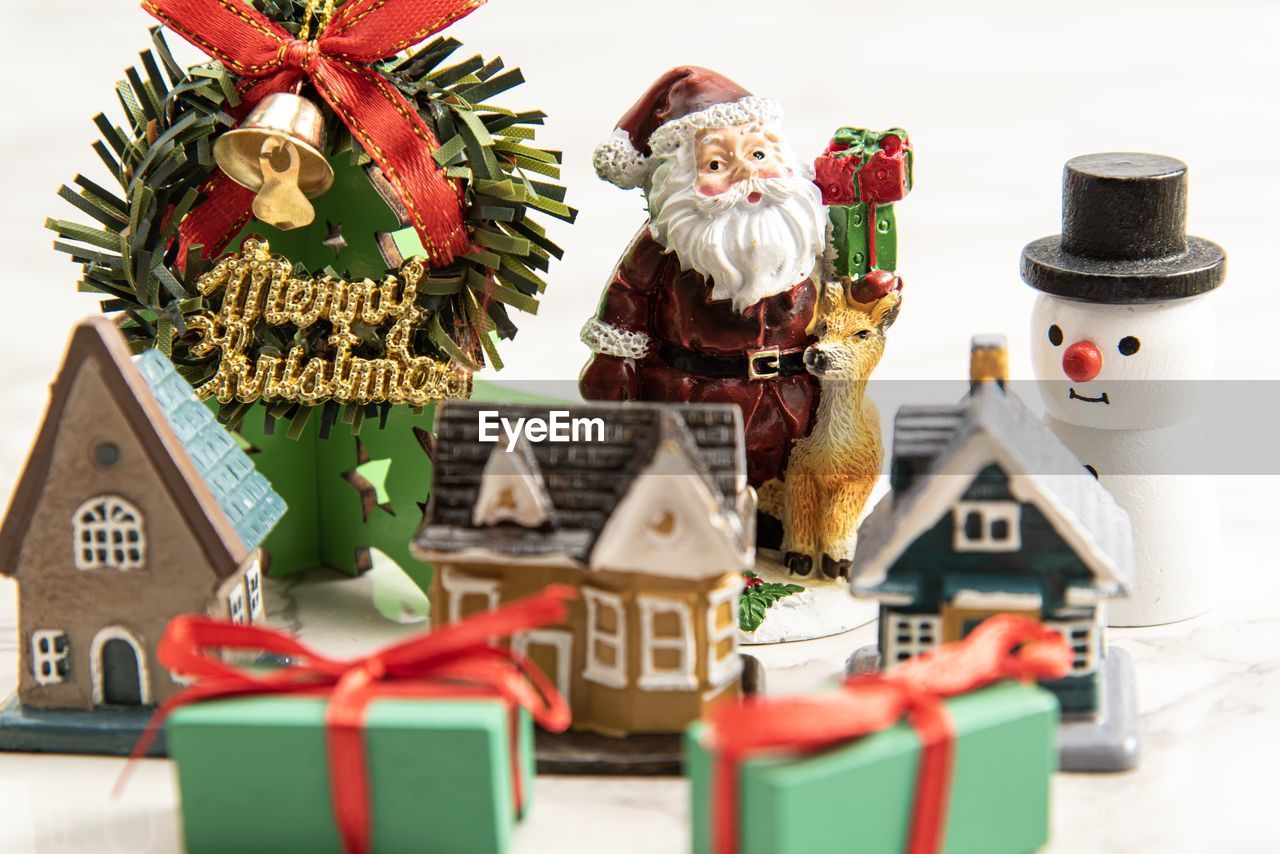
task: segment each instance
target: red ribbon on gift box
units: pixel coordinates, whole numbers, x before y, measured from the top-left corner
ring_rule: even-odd
[[[369,848],[371,810],[364,738],[365,713],[372,702],[381,699],[447,699],[492,698],[505,702],[511,714],[512,775],[517,813],[525,798],[517,741],[520,709],[525,709],[541,727],[557,733],[570,724],[569,705],[546,676],[526,658],[494,643],[520,632],[563,622],[567,616],[567,602],[579,597],[576,587],[552,584],[537,595],[394,644],[371,655],[350,660],[329,659],[281,631],[195,616],[178,616],[171,621],[158,647],[158,658],[169,670],[198,681],[158,709],[133,751],[134,761],[144,755],[168,716],[178,708],[207,700],[263,695],[317,695],[329,697],[325,720],[333,813],[346,854],[366,854]],[[245,670],[223,662],[220,655],[228,650],[288,657],[294,663],[275,670]],[[116,789],[126,781],[123,773]]]
[[[142,0],[144,10],[244,79],[237,89],[241,102],[232,115],[239,120],[265,96],[290,90],[308,80],[381,169],[396,190],[434,266],[444,266],[473,247],[465,224],[462,188],[433,158],[440,144],[414,105],[371,64],[418,44],[479,7],[486,0],[352,0],[340,6],[314,40],[298,39],[243,0]],[[184,267],[189,249],[203,245],[206,258],[218,255],[249,221],[253,194],[218,171],[203,188],[206,197],[180,224],[178,266]]]
[[[922,744],[907,854],[937,854],[942,851],[953,764],[955,731],[944,701],[1003,679],[1040,680],[1061,678],[1069,672],[1073,652],[1063,636],[1026,617],[1004,614],[987,619],[964,640],[895,666],[889,673],[852,677],[839,691],[784,699],[751,701],[721,709],[710,718],[706,745],[716,753],[712,787],[711,822],[714,854],[736,854],[739,850],[739,788],[742,763],[757,756],[803,756],[842,745],[854,739],[887,729],[905,718],[915,730]]]

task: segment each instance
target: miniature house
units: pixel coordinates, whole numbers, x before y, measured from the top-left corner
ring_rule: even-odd
[[[526,596],[556,582],[574,584],[583,592],[564,625],[518,636],[512,645],[538,663],[571,702],[575,727],[609,734],[678,732],[714,704],[738,698],[741,663],[737,646],[737,601],[744,571],[752,566],[755,506],[747,483],[740,411],[733,405],[598,405],[553,410],[543,406],[505,406],[499,412],[510,425],[525,418],[524,436],[512,444],[482,427],[495,413],[480,405],[448,403],[439,410],[435,481],[427,517],[415,541],[415,555],[436,565],[431,597],[433,623],[440,625]]]
[[[880,658],[885,668],[963,636],[985,618],[1001,611],[1029,615],[1060,631],[1074,645],[1075,659],[1070,676],[1047,686],[1057,692],[1064,711],[1090,712],[1096,708],[1104,644],[1103,600],[1127,593],[1132,579],[1133,541],[1128,515],[1050,430],[1005,387],[1007,358],[1002,339],[975,340],[969,396],[955,406],[903,406],[896,415],[891,470],[891,491],[861,526],[852,585],[855,594],[880,601]]]
[[[123,336],[109,320],[99,317],[82,322],[74,332],[45,418],[0,530],[0,572],[15,577],[19,587],[21,668],[18,700],[29,709],[91,709],[102,706],[143,706],[163,702],[181,687],[156,660],[156,646],[170,618],[180,613],[201,612],[239,622],[259,621],[265,610],[257,547],[285,510],[283,503],[164,355],[155,350],[134,358]]]

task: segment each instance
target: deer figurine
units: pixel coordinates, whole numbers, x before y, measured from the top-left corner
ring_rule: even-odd
[[[852,283],[847,278],[824,285],[820,308],[812,330],[817,339],[804,353],[804,365],[821,383],[819,409],[811,433],[794,444],[782,482],[772,482],[784,527],[783,562],[790,573],[807,577],[817,569],[828,578],[847,577],[852,563],[861,513],[878,479],[884,458],[878,410],[865,395],[868,379],[883,355],[887,330],[896,319],[901,303],[901,279],[886,271],[876,271]]]

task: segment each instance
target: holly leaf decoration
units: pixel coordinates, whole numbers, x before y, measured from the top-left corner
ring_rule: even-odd
[[[764,622],[768,609],[785,597],[805,591],[804,587],[794,584],[764,582],[755,572],[747,571],[743,573],[746,583],[739,599],[739,628],[745,632],[753,632]]]

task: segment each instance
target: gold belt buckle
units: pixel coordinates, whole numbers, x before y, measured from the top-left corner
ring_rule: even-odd
[[[751,381],[775,378],[780,376],[780,361],[781,353],[780,348],[775,347],[752,351],[748,351],[747,357],[748,367],[748,376]],[[757,367],[760,362],[764,363],[762,367]]]

